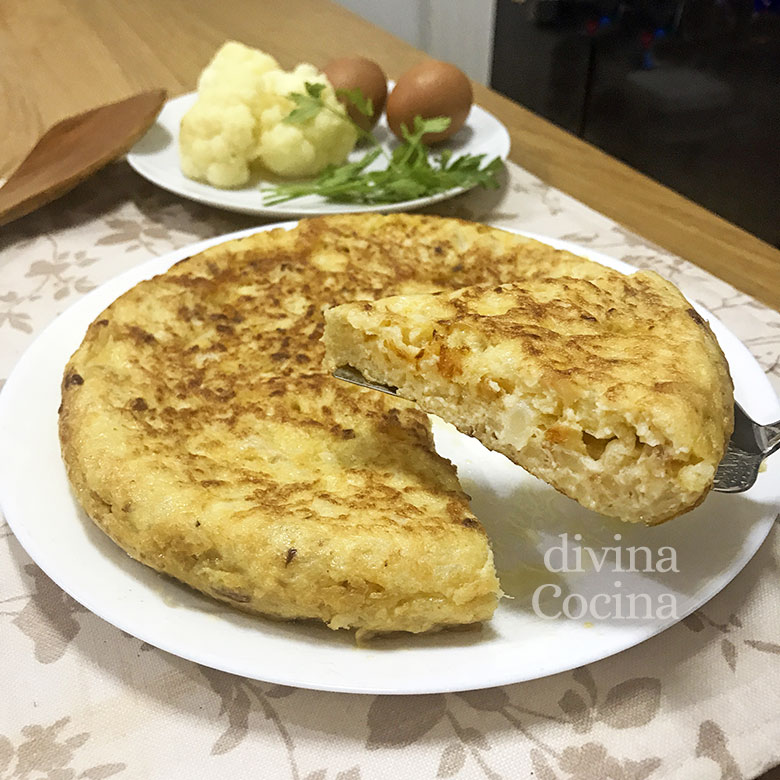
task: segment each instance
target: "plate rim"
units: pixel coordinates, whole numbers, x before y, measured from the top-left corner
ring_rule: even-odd
[[[159,123],[159,116],[148,131],[131,147],[126,156],[126,160],[133,170],[152,184],[188,200],[228,211],[277,219],[303,218],[340,213],[387,213],[414,210],[453,198],[474,188],[457,187],[428,197],[394,203],[368,205],[358,204],[332,204],[333,208],[321,210],[315,208],[297,209],[290,205],[294,200],[278,206],[266,206],[261,203],[255,207],[227,203],[218,196],[222,192],[241,192],[241,187],[237,190],[222,190],[202,182],[193,182],[199,186],[207,187],[214,192],[190,192],[152,170],[144,161],[143,156],[136,150]],[[488,110],[474,103],[471,110],[478,112],[495,124],[495,128],[501,137],[501,147],[495,156],[500,157],[505,164],[508,160],[511,147],[511,137],[505,124]],[[198,95],[194,90],[166,100],[160,112],[191,100]],[[171,142],[175,144],[178,136],[173,136]]]
[[[636,646],[682,621],[686,616],[706,603],[736,578],[763,544],[775,521],[767,515],[751,526],[751,535],[755,536],[757,527],[763,526],[751,547],[742,549],[742,555],[729,566],[729,576],[713,580],[716,584],[700,589],[707,594],[699,597],[694,605],[677,619],[664,623],[647,623],[649,630],[629,642],[606,652],[595,652],[592,657],[577,658],[575,664],[553,664],[529,674],[520,671],[512,676],[484,674],[479,682],[441,683],[422,688],[418,685],[376,685],[336,684],[323,680],[297,679],[264,671],[253,675],[228,660],[201,652],[188,652],[180,646],[156,639],[154,632],[124,620],[83,594],[73,595],[70,588],[62,584],[62,572],[52,565],[46,554],[41,555],[32,535],[28,534],[22,519],[18,522],[7,486],[7,458],[0,453],[0,503],[7,521],[17,540],[37,566],[64,591],[101,619],[141,640],[181,658],[251,679],[313,690],[374,695],[402,695],[439,693],[475,690],[539,679],[608,658]],[[297,221],[286,221],[232,232],[193,243],[159,256],[154,256],[108,280],[73,303],[49,323],[28,346],[12,370],[0,394],[0,430],[2,430],[12,394],[21,374],[19,369],[39,342],[45,343],[44,337],[56,329],[62,317],[74,310],[89,306],[85,302],[104,298],[107,289],[118,290],[111,301],[143,279],[161,273],[176,262],[212,246],[234,239],[277,228],[290,229]],[[581,255],[588,258],[625,272],[634,272],[639,269],[598,250],[520,229],[501,228],[517,234],[543,241],[553,247],[572,251],[575,246]],[[693,304],[709,319],[715,321],[743,351],[761,375],[766,389],[772,394],[776,414],[780,415],[780,401],[765,374],[752,354],[730,329],[693,299]],[[780,491],[772,496],[775,514],[780,507]],[[227,607],[226,614],[235,614]],[[41,556],[45,564],[38,563]]]

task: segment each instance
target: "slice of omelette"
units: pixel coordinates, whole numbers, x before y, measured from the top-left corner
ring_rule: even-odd
[[[69,402],[61,417],[63,449],[77,497],[95,523],[134,558],[232,606],[281,618],[316,618],[335,628],[356,628],[364,632],[422,630],[489,619],[497,604],[498,586],[487,536],[471,511],[450,463],[434,453],[426,416],[404,401],[388,402],[368,391],[346,386],[322,374],[258,379],[241,387],[213,388],[204,382],[186,394],[168,377],[149,386],[143,364],[125,373],[112,355],[112,325],[92,325],[103,331],[90,354],[80,354],[63,381],[63,395]]]
[[[594,264],[586,274],[533,277],[505,285],[484,284],[450,292],[397,297],[341,305],[327,312],[324,337],[328,367],[351,366],[371,380],[398,388],[398,395],[410,399],[496,450],[591,510],[630,522],[661,523],[698,505],[709,491],[733,427],[733,391],[727,363],[708,325],[674,286],[650,271],[627,276]]]
[[[435,454],[426,416],[404,401],[345,386],[323,371],[323,311],[335,304],[399,294],[452,290],[476,283],[500,284],[520,277],[591,271],[592,263],[518,235],[456,219],[400,214],[392,215],[338,215],[301,221],[294,230],[272,230],[211,248],[130,289],[96,318],[64,371],[59,424],[63,458],[76,496],[93,521],[134,558],[238,609],[284,618],[312,618],[357,631],[420,631],[490,619],[501,596],[489,541],[471,510],[452,465]]]

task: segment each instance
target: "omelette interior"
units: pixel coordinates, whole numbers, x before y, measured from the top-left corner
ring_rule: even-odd
[[[423,410],[437,415],[506,456],[588,508],[625,521],[657,525],[697,506],[709,492],[733,426],[733,393],[727,363],[708,325],[674,286],[651,271],[626,275],[603,267],[590,280],[568,276],[541,278],[501,285],[477,285],[454,292],[392,297],[374,302],[346,303],[327,312],[324,338],[330,367],[351,366],[373,381],[396,387],[400,396],[416,401]]]

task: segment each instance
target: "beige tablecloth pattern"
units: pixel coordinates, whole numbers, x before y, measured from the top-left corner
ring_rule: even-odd
[[[49,780],[117,778],[292,778],[296,780],[367,780],[375,778],[535,778],[539,780],[749,779],[780,761],[780,580],[780,536],[776,528],[750,564],[719,596],[674,628],[616,657],[542,680],[469,693],[410,697],[328,694],[255,682],[199,666],[151,647],[93,616],[52,583],[30,560],[3,521],[0,530],[0,779]],[[149,185],[121,162],[102,171],[69,196],[0,231],[0,383],[29,343],[57,314],[95,286],[144,260],[199,239],[258,224],[257,218],[230,214],[181,200]],[[644,268],[654,268],[715,313],[748,345],[774,384],[780,389],[780,316],[702,270],[658,248],[511,164],[501,192],[472,193],[435,207],[435,211],[572,240]]]

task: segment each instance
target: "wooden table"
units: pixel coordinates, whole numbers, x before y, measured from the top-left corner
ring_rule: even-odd
[[[0,177],[9,175],[44,129],[63,117],[150,87],[163,86],[173,95],[192,90],[201,69],[222,42],[233,37],[271,52],[286,68],[304,59],[322,67],[332,56],[356,52],[379,60],[392,79],[423,56],[418,50],[327,0],[287,0],[283,3],[252,0],[136,0],[4,0],[0,7],[0,126],[4,129],[0,152]],[[512,140],[511,158],[539,177],[671,251],[695,263],[780,310],[780,251],[485,87],[475,84],[476,101],[497,115],[508,126]]]

